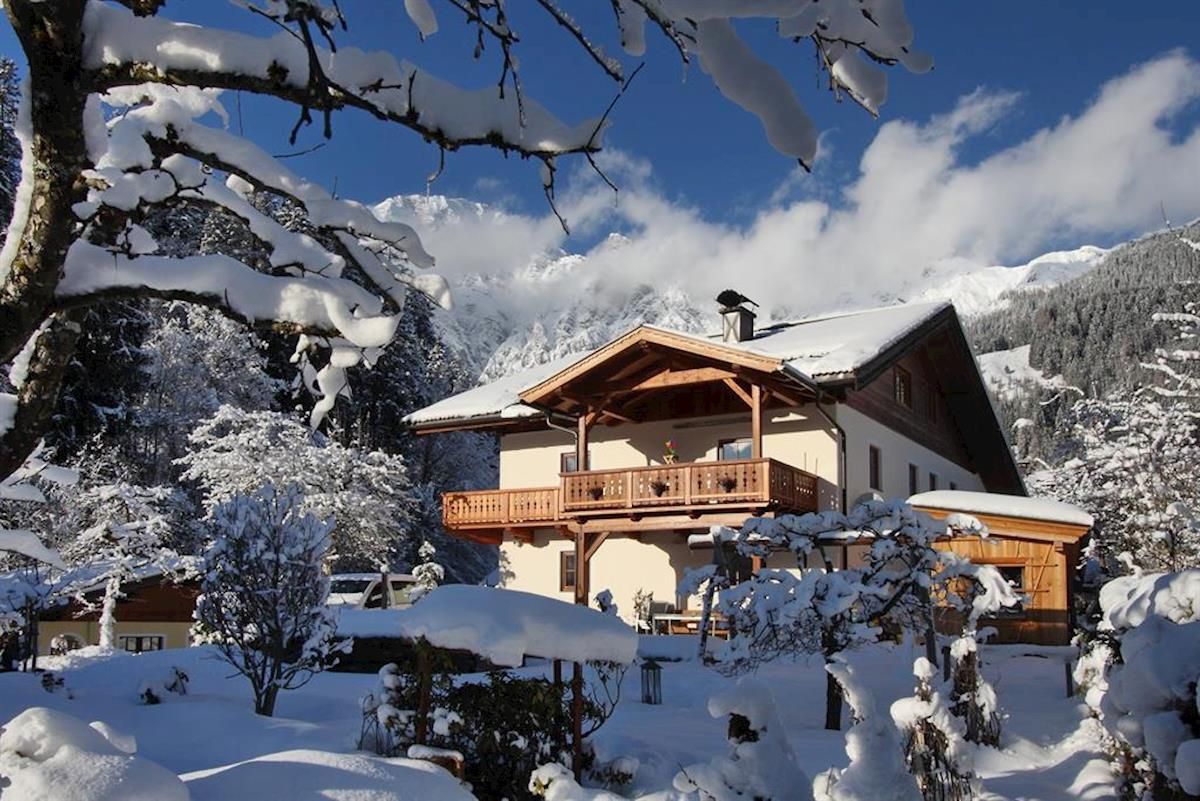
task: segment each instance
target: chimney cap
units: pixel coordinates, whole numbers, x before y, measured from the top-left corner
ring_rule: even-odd
[[[732,309],[745,304],[749,304],[758,307],[757,303],[733,289],[726,289],[719,293],[715,300],[726,309]]]

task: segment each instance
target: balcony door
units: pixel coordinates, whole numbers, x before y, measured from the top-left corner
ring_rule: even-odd
[[[732,461],[749,460],[753,458],[753,444],[751,438],[719,440],[718,444],[717,455],[719,461]]]

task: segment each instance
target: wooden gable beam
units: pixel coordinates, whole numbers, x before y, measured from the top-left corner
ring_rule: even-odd
[[[769,373],[778,370],[781,365],[780,360],[713,342],[695,336],[650,328],[642,326],[612,341],[539,384],[520,393],[521,401],[528,403],[540,403],[557,389],[584,376],[600,365],[634,348],[654,347],[671,350],[725,364],[736,365]]]
[[[754,401],[750,394],[745,391],[738,382],[731,378],[727,378],[722,380],[734,393],[746,403],[748,407],[754,409]]]
[[[635,386],[629,388],[629,391],[641,391],[696,384],[717,382],[735,378],[735,374],[727,370],[711,367],[683,370],[666,370],[644,380]]]

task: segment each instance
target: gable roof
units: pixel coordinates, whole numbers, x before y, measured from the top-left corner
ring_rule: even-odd
[[[891,352],[954,312],[950,304],[941,302],[903,305],[823,316],[759,328],[753,339],[742,342],[722,342],[719,336],[699,336],[650,325],[642,325],[590,352],[556,360],[455,395],[407,415],[404,422],[417,429],[494,427],[542,415],[544,411],[526,402],[544,389],[584,372],[613,355],[649,341],[686,350],[699,349],[769,372],[778,372],[808,386],[853,382],[858,386],[885,366]]]

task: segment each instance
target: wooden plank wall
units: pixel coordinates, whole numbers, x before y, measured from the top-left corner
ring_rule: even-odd
[[[974,563],[1001,566],[1023,566],[1025,573],[1025,590],[1028,594],[1023,614],[984,620],[980,625],[996,627],[998,634],[996,641],[1057,645],[1068,644],[1071,636],[1072,573],[1077,546],[992,535],[986,541],[975,537],[959,537],[936,544],[938,548],[952,551],[969,559]],[[947,625],[954,624],[947,616]]]
[[[896,363],[911,375],[913,401],[911,410],[897,402],[894,395],[895,368],[889,368],[861,390],[849,392],[846,401],[848,406],[971,471],[975,471],[963,438],[942,393],[924,349],[906,354]],[[936,419],[931,421],[927,413],[927,403],[931,394],[935,397]]]

